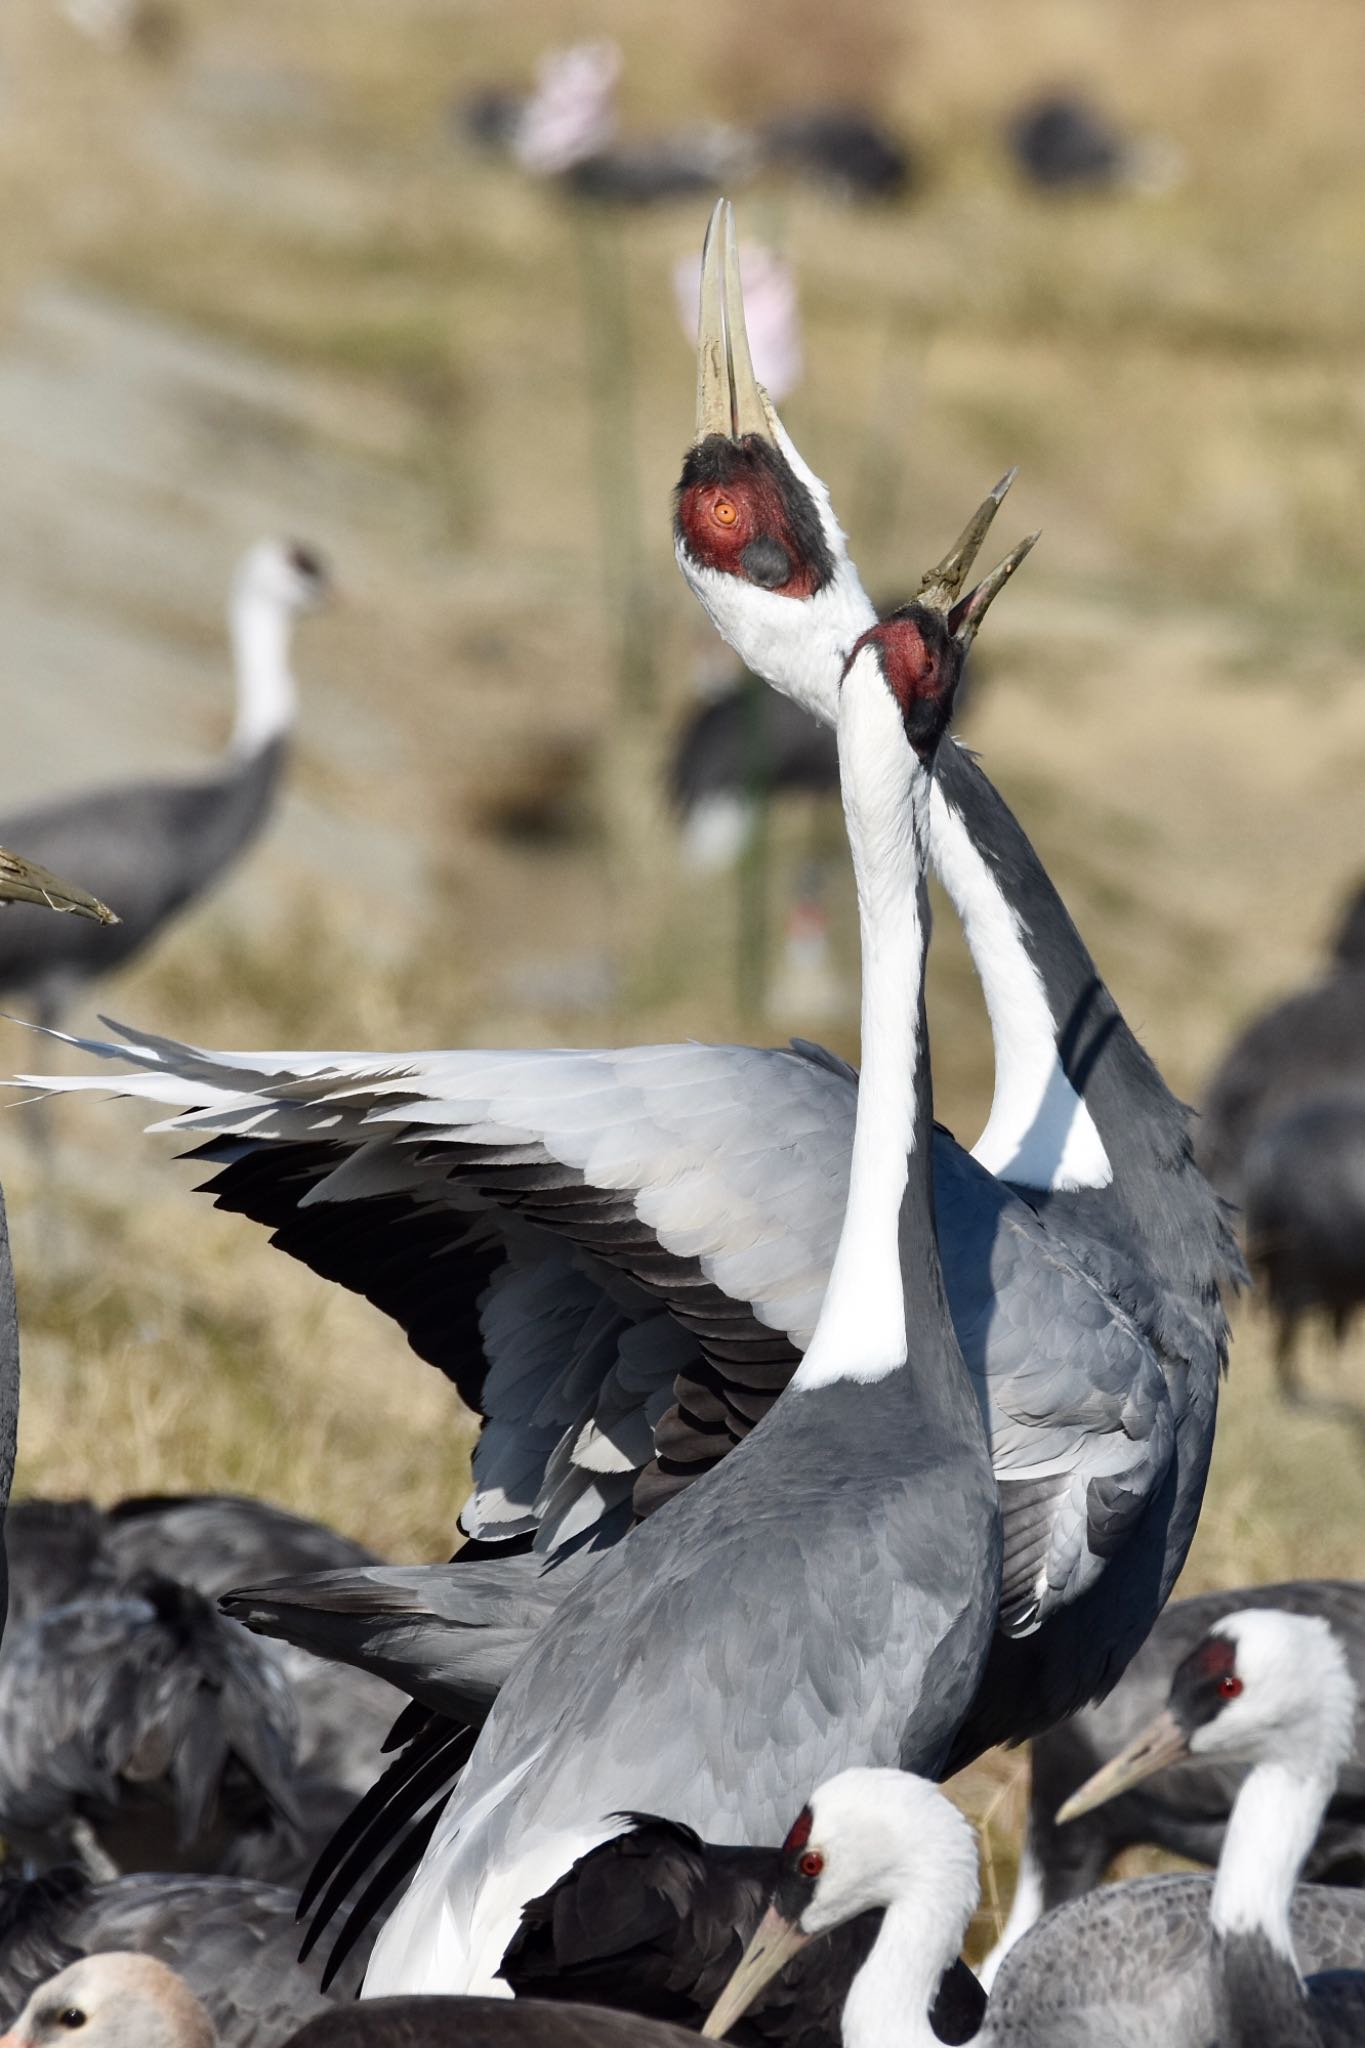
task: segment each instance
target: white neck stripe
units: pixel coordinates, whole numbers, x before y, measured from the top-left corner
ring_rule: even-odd
[[[991,1114],[972,1155],[996,1176],[1030,1188],[1055,1190],[1105,1187],[1113,1181],[1113,1168],[1099,1132],[1084,1101],[1064,1073],[1056,1042],[1056,1025],[1041,976],[1027,949],[1023,928],[959,815],[935,784],[930,799],[930,859],[959,916],[987,1003],[997,1060]]]

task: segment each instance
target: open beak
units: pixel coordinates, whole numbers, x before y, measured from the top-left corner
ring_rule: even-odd
[[[746,329],[733,206],[725,199],[718,201],[709,223],[703,249],[699,314],[696,442],[715,434],[734,439],[754,435],[775,444],[770,403],[755,377]]]
[[[796,1923],[786,1920],[775,1907],[770,1907],[700,2031],[703,2037],[719,2039],[744,2014],[760,1991],[811,1939]]]
[[[1188,1737],[1169,1709],[1164,1709],[1113,1759],[1100,1769],[1057,1810],[1056,1821],[1063,1824],[1107,1803],[1142,1780],[1189,1756]]]
[[[25,902],[91,919],[106,924],[116,924],[120,921],[116,914],[94,896],[68,883],[19,855],[0,846],[0,902]]]
[[[922,577],[917,600],[947,614],[950,631],[965,649],[971,644],[991,604],[1033,547],[1040,535],[1036,532],[1024,538],[965,598],[959,595],[1003,499],[1017,476],[1017,468],[1010,468],[982,502],[955,543],[939,563]]]

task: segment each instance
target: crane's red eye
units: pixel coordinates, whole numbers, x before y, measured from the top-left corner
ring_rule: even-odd
[[[737,523],[739,516],[738,507],[728,498],[719,498],[714,500],[710,509],[712,518],[721,526],[731,528]]]
[[[808,1850],[800,1857],[798,1867],[802,1875],[811,1878],[819,1877],[824,1867],[824,1857],[818,1850]]]
[[[1218,1683],[1218,1691],[1221,1698],[1232,1699],[1240,1695],[1244,1689],[1243,1681],[1235,1675],[1229,1674],[1222,1677]]]

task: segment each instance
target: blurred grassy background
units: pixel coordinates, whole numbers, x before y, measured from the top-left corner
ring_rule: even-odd
[[[484,83],[524,84],[542,47],[591,33],[620,38],[629,130],[857,97],[912,140],[925,175],[905,204],[857,212],[788,184],[742,194],[741,225],[778,242],[796,265],[806,323],[807,379],[786,412],[834,495],[872,588],[909,582],[1008,463],[1024,465],[1002,529],[1044,528],[1044,542],[990,623],[969,734],[1036,839],[1123,1004],[1175,1085],[1193,1098],[1238,1023],[1311,970],[1361,853],[1365,744],[1365,159],[1358,134],[1365,17],[1355,0],[1255,0],[961,0],[665,4],[667,0],[178,0],[179,41],[158,60],[92,45],[49,0],[11,0],[0,20],[0,432],[10,567],[0,579],[9,801],[127,767],[195,760],[225,727],[227,674],[215,620],[235,549],[266,527],[301,528],[333,553],[345,603],[305,630],[300,754],[286,815],[231,886],[100,999],[113,1014],[212,1043],[386,1046],[782,1035],[807,1020],[738,1013],[733,884],[684,872],[659,788],[667,739],[714,649],[672,566],[667,497],[691,426],[691,372],[668,269],[700,243],[704,201],[590,224],[553,192],[455,145],[446,122],[451,99]],[[62,1105],[53,1183],[43,1186],[11,1117],[1,1157],[20,1268],[26,1358],[20,1488],[66,1492],[237,1485],[318,1513],[399,1556],[444,1554],[462,1491],[470,1432],[450,1395],[376,1315],[271,1253],[251,1225],[211,1214],[130,1114]],[[1261,1325],[1244,1312],[1190,1586],[1361,1569],[1360,1444],[1339,1427],[1276,1407]],[[621,627],[598,517],[588,273],[619,262],[630,327],[644,578],[658,705],[623,709],[614,679]],[[1178,143],[1187,176],[1162,197],[1039,198],[1020,187],[1001,149],[1001,123],[1023,95],[1056,82],[1089,88],[1124,122]],[[966,959],[946,918],[934,949],[933,1044],[940,1113],[970,1142],[989,1096],[989,1044]],[[158,470],[162,360],[196,387],[195,429]],[[853,1052],[851,897],[842,879],[833,922],[849,1010],[820,1033]],[[799,808],[778,820],[773,910],[812,828]],[[1319,1354],[1309,1376],[1324,1391],[1365,1394],[1359,1356]],[[548,800],[557,824],[542,840],[495,827]],[[50,607],[42,633],[24,609],[39,589]]]

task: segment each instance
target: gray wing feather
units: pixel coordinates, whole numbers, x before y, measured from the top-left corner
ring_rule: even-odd
[[[338,1164],[300,1199],[306,1208],[397,1193],[422,1202],[497,1210],[513,1269],[490,1288],[480,1320],[491,1364],[468,1528],[505,1536],[536,1526],[542,1548],[621,1510],[628,1488],[610,1483],[627,1465],[637,1474],[661,1444],[687,1470],[720,1456],[775,1399],[814,1326],[842,1219],[857,1090],[849,1069],[819,1050],[677,1045],[609,1052],[213,1055],[137,1033],[125,1044],[89,1048],[146,1069],[125,1090],[180,1108],[175,1127],[263,1143],[328,1139]],[[982,1390],[1005,1517],[1005,1625],[1025,1633],[1092,1584],[1160,1483],[1175,1445],[1171,1389],[1150,1343],[1112,1288],[1126,1276],[1090,1270],[1061,1250],[1037,1215],[940,1132],[935,1145],[936,1202],[950,1301],[965,1360]],[[593,1321],[592,1289],[610,1292],[619,1320]],[[536,1302],[555,1318],[536,1335]],[[518,1238],[506,1214],[520,1205]]]

